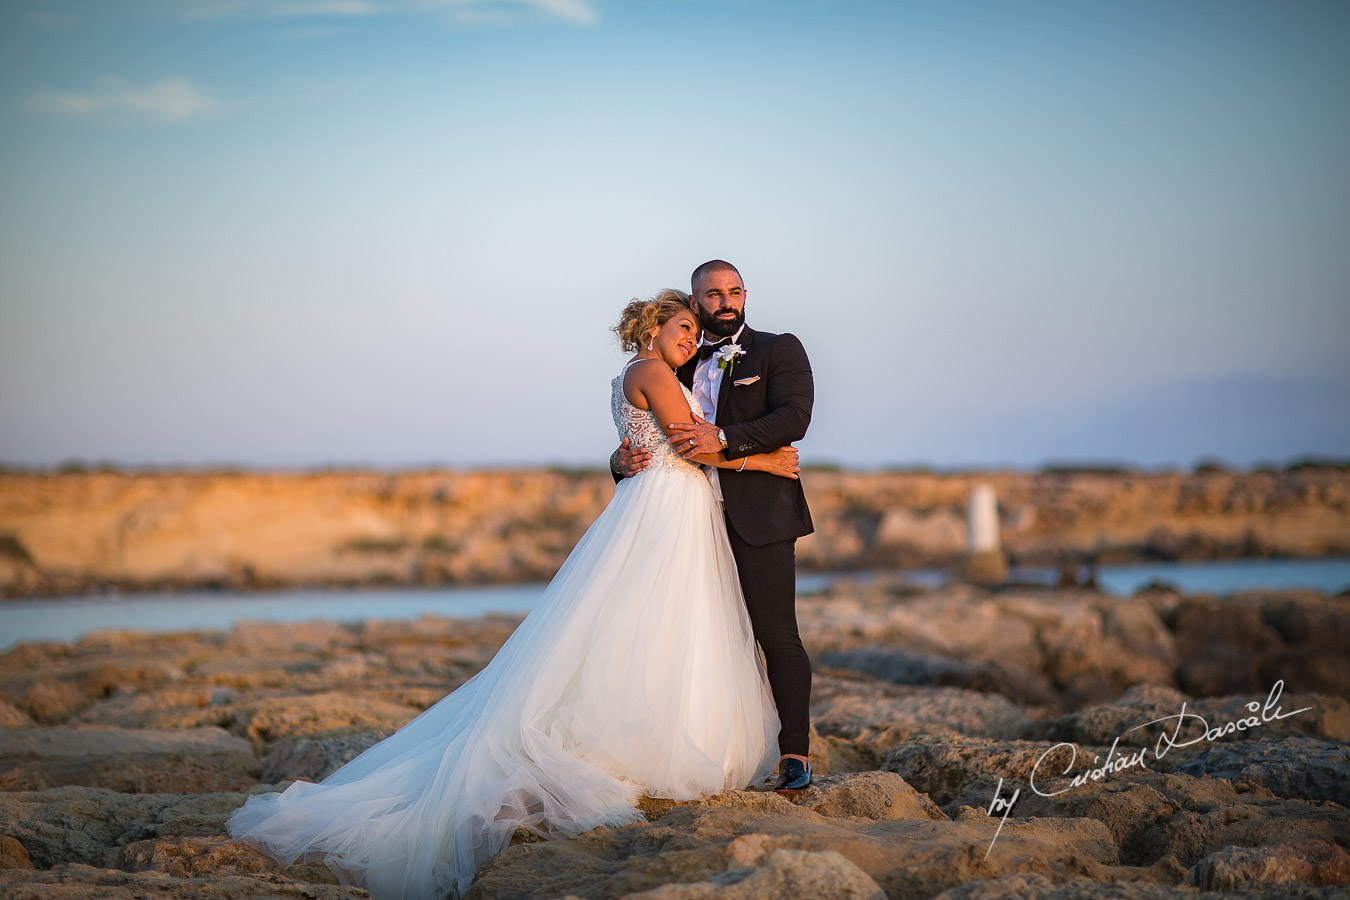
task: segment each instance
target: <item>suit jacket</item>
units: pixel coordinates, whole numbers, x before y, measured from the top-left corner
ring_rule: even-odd
[[[761,452],[767,452],[800,440],[809,426],[814,398],[813,376],[804,347],[794,335],[757,332],[745,325],[738,342],[745,351],[724,375],[717,399],[716,422],[727,437],[726,457],[733,460]],[[718,474],[728,521],[742,539],[756,546],[801,537],[814,531],[801,482],[766,473],[723,468]],[[680,381],[691,387],[697,356],[678,370]]]

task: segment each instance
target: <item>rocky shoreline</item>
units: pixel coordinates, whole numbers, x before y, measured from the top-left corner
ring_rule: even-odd
[[[1326,898],[1350,895],[1350,599],[1297,591],[1190,597],[1160,590],[1120,599],[1081,589],[988,591],[960,585],[932,592],[871,580],[800,598],[803,635],[818,669],[812,707],[817,786],[793,799],[733,790],[692,804],[645,799],[646,823],[545,842],[521,838],[481,870],[469,896],[487,898],[939,898],[943,900],[1209,897]],[[319,779],[481,669],[518,620],[424,620],[354,624],[242,625],[228,632],[94,634],[73,644],[23,644],[0,656],[0,890],[5,897],[355,898],[365,896],[313,862],[286,869],[224,835],[223,822],[245,796],[298,778]]]
[[[606,472],[428,470],[403,472],[343,471],[305,473],[76,471],[56,473],[0,472],[0,597],[43,596],[114,590],[128,591],[484,584],[548,580],[613,493],[613,481]],[[1055,566],[1152,560],[1350,556],[1350,466],[1305,463],[1290,468],[1237,473],[1207,466],[1190,473],[1071,469],[1030,472],[846,472],[815,468],[802,475],[817,531],[797,544],[802,571],[951,567],[964,552],[966,501],[975,485],[989,485],[997,495],[1003,544],[1012,564]]]

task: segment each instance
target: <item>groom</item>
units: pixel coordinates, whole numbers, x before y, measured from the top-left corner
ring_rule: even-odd
[[[814,397],[813,377],[805,350],[795,335],[758,332],[744,324],[744,308],[747,292],[737,268],[721,259],[701,264],[691,275],[691,302],[704,330],[699,354],[678,371],[679,378],[712,415],[689,424],[673,424],[670,442],[684,456],[722,451],[730,461],[783,447],[803,438],[809,425]],[[768,790],[795,791],[810,786],[809,739],[810,662],[799,637],[795,613],[795,540],[814,531],[801,482],[765,473],[709,468],[709,479],[724,509],[728,534],[754,635],[765,656],[768,678],[780,719],[779,747],[782,758],[776,780],[764,786]],[[648,454],[622,448],[615,454],[613,467],[624,476],[633,476],[647,464]]]

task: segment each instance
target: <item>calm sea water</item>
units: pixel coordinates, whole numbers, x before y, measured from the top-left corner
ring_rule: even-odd
[[[0,650],[28,641],[71,641],[91,632],[107,630],[168,631],[229,628],[238,621],[290,622],[311,620],[354,621],[369,619],[414,619],[424,615],[466,618],[498,613],[523,615],[532,609],[544,589],[540,583],[519,586],[441,589],[301,590],[267,593],[192,592],[146,595],[104,595],[89,597],[0,602]],[[1186,593],[1224,593],[1261,588],[1308,588],[1332,594],[1350,589],[1350,558],[1333,559],[1142,564],[1102,567],[1096,575],[1102,591],[1126,597],[1153,581],[1168,582]],[[799,577],[799,591],[810,592],[826,588],[837,575],[806,575]],[[924,587],[939,587],[945,579],[941,572],[909,572],[909,580]],[[1030,569],[1014,573],[1021,580],[1052,583],[1053,571]]]
[[[359,621],[370,619],[407,620],[426,615],[461,618],[480,617],[491,613],[524,614],[531,610],[543,591],[542,583],[501,587],[430,589],[297,590],[259,593],[191,592],[136,595],[118,594],[83,597],[8,601],[0,603],[0,650],[28,641],[71,641],[91,632],[107,630],[174,631],[229,628],[237,622]]]

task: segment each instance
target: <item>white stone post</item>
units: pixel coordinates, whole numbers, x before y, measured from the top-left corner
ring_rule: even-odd
[[[1001,584],[1007,580],[1007,564],[1001,547],[996,494],[991,484],[978,483],[972,486],[968,499],[967,518],[967,547],[961,565],[962,574],[968,582],[989,586]]]

